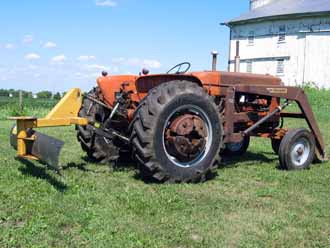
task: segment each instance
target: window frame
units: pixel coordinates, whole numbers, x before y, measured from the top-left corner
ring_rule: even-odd
[[[285,59],[277,59],[276,62],[277,62],[276,67],[276,75],[280,76],[284,76],[285,74]]]
[[[278,44],[281,44],[286,43],[286,36],[287,32],[286,31],[286,27],[285,25],[281,25],[282,26],[279,26],[278,40]]]
[[[253,61],[252,60],[248,60],[246,63],[246,72],[249,73],[253,73]]]
[[[254,31],[250,31],[248,37],[248,46],[254,46],[255,44],[255,32]]]

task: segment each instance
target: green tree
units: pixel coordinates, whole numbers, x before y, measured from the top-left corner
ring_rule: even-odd
[[[60,100],[62,96],[61,97],[61,93],[58,92],[52,97],[56,100]]]
[[[52,95],[52,92],[48,91],[42,91],[37,93],[37,97],[41,99],[51,99]]]
[[[32,92],[27,91],[23,91],[23,97],[26,98],[32,98],[33,94]]]
[[[9,95],[9,91],[5,89],[0,89],[0,96],[4,97],[8,97]]]

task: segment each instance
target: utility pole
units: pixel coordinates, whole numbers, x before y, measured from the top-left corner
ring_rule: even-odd
[[[21,89],[19,92],[19,110],[21,114],[23,111],[23,106],[24,108],[23,103],[23,93]]]

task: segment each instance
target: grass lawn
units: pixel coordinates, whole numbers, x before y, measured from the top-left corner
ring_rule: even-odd
[[[330,162],[314,166],[308,171],[290,172],[277,169],[278,161],[271,149],[270,140],[254,139],[248,153],[245,156],[231,160],[226,159],[223,167],[218,170],[218,176],[213,180],[199,185],[169,185],[147,184],[138,179],[133,168],[115,170],[110,166],[100,166],[86,162],[82,151],[76,140],[74,127],[50,129],[41,131],[66,141],[61,158],[61,163],[64,167],[61,176],[35,162],[21,162],[14,159],[16,152],[9,147],[9,130],[12,124],[8,121],[0,121],[0,247],[172,247],[176,248],[193,247],[330,247]],[[310,90],[309,95],[327,145],[328,155],[330,151],[330,92]],[[291,120],[288,124],[292,127],[303,126],[301,122]]]

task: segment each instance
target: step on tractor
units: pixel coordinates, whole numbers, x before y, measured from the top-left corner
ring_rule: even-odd
[[[202,182],[213,176],[223,156],[240,157],[247,151],[251,137],[269,138],[274,153],[278,154],[280,166],[288,170],[302,170],[310,167],[313,162],[325,160],[325,144],[304,90],[300,88],[285,86],[281,79],[270,75],[261,75],[233,72],[216,71],[216,61],[213,61],[212,71],[190,72],[190,63],[182,63],[163,74],[150,74],[146,68],[138,75],[109,75],[105,71],[97,81],[97,86],[85,95],[78,89],[71,89],[46,117],[41,119],[33,117],[15,117],[16,125],[12,128],[10,138],[11,144],[17,151],[17,156],[24,159],[40,160],[53,167],[58,168],[60,152],[64,142],[35,131],[34,128],[76,125],[77,138],[89,159],[101,163],[109,163],[123,156],[133,158],[142,177],[159,182],[182,183],[191,183]],[[285,118],[305,119],[310,129],[288,129],[283,126]],[[289,112],[283,111],[294,101],[300,107],[300,112]]]

